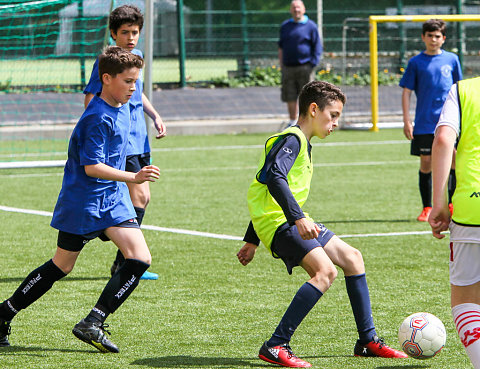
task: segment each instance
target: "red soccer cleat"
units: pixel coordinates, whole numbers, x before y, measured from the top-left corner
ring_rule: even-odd
[[[409,356],[401,351],[393,349],[386,345],[382,338],[375,336],[371,339],[373,340],[365,344],[360,344],[357,340],[354,350],[354,356],[361,357],[372,357],[395,358],[406,358]]]
[[[417,217],[417,221],[426,222],[428,221],[428,218],[432,210],[432,207],[425,207],[422,211],[420,215]]]
[[[265,342],[260,349],[258,357],[263,360],[268,362],[286,367],[297,368],[304,368],[311,367],[311,364],[297,357],[292,351],[288,343],[281,345],[272,347],[268,347]]]
[[[448,205],[451,217],[453,214],[453,205],[454,204],[450,203]]]

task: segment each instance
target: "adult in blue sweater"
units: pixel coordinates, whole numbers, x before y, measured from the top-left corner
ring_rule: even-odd
[[[322,51],[322,45],[318,30],[317,25],[305,15],[306,8],[302,0],[292,0],[290,8],[291,18],[283,22],[280,29],[279,48],[279,61],[282,73],[282,79],[281,100],[287,103],[289,118],[288,127],[296,124],[298,113],[298,107],[297,100],[300,92],[303,86],[314,79],[314,68],[318,65]]]

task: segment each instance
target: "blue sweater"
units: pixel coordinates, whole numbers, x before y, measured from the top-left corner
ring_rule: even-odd
[[[322,51],[322,46],[317,27],[318,26],[305,15],[303,20],[299,22],[295,22],[291,19],[284,21],[281,26],[280,31],[280,38],[278,44],[283,51],[283,65],[288,66],[296,66],[309,63],[313,66],[318,65]]]

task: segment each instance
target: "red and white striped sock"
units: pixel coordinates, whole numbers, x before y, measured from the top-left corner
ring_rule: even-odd
[[[472,364],[475,369],[480,369],[480,305],[471,303],[463,303],[452,308],[452,313],[454,321],[459,337],[465,348]]]

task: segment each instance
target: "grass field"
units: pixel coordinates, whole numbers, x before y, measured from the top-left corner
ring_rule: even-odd
[[[81,81],[80,74],[80,60],[70,59],[41,60],[0,60],[0,69],[3,73],[0,77],[0,84],[10,81],[11,87],[20,86],[30,86],[34,85],[39,86],[47,85],[51,86],[76,85],[80,85]],[[235,59],[188,59],[185,63],[185,70],[187,81],[192,82],[210,80],[214,78],[227,76],[227,71],[237,69],[237,63]],[[178,59],[170,58],[154,59],[152,70],[153,76],[153,83],[174,83],[179,82],[179,64]],[[86,59],[85,66],[86,80],[88,82],[94,61],[94,59]]]
[[[299,267],[289,277],[281,261],[273,259],[262,245],[251,265],[240,266],[235,256],[249,220],[245,198],[266,135],[185,136],[168,137],[154,143],[153,160],[162,170],[161,180],[151,186],[152,198],[143,223],[168,229],[143,231],[153,254],[152,271],[159,273],[159,281],[143,281],[123,306],[108,319],[112,333],[111,339],[120,347],[120,354],[102,354],[76,339],[70,332],[74,325],[90,311],[108,278],[110,264],[115,254],[114,245],[94,240],[84,249],[73,272],[27,310],[21,312],[12,323],[11,347],[0,349],[0,368],[264,368],[272,367],[256,358],[260,346],[271,334],[294,294],[308,277]],[[356,331],[342,273],[297,330],[291,344],[297,354],[312,363],[315,368],[335,369],[342,368],[440,368],[459,369],[471,367],[454,329],[449,306],[448,261],[448,240],[437,241],[428,233],[429,225],[415,221],[421,206],[417,186],[418,160],[409,155],[409,147],[400,130],[383,130],[378,133],[338,131],[324,141],[313,139],[315,168],[310,197],[305,206],[307,212],[363,252],[377,330],[390,346],[398,348],[397,330],[404,317],[419,310],[436,314],[447,327],[447,345],[437,357],[428,361],[354,358],[353,353]],[[49,227],[50,216],[9,212],[0,207],[0,301],[8,297],[28,273],[53,255],[57,232]],[[62,168],[1,170],[0,206],[52,212],[61,184]],[[228,236],[224,239],[179,233],[179,229]]]

